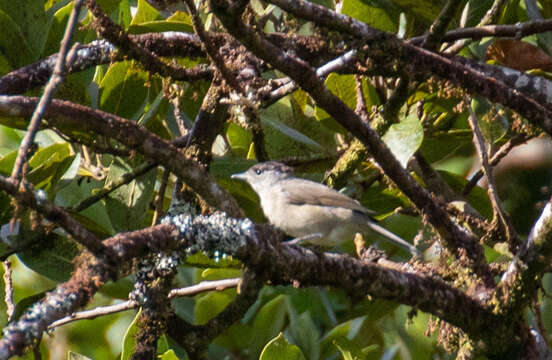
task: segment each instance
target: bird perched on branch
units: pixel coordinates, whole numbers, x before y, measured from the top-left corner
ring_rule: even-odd
[[[364,207],[357,201],[319,183],[296,177],[292,168],[279,162],[270,161],[257,164],[253,166],[245,172],[232,175],[232,178],[246,181],[259,196],[263,212],[272,225],[300,241],[322,246],[333,246],[341,244],[352,239],[356,233],[367,233],[374,231],[382,235],[387,239],[417,256],[421,254],[414,246],[377,224],[371,216],[373,212]]]

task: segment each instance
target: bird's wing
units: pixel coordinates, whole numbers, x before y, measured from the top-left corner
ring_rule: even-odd
[[[334,207],[341,207],[346,208],[363,213],[367,215],[373,214],[373,212],[363,206],[357,201],[345,195],[323,185],[309,180],[293,178],[295,179],[290,180],[294,182],[293,186],[284,186],[283,188],[289,202],[296,204],[307,204]]]

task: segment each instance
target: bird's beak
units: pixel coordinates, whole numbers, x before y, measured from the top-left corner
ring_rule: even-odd
[[[239,173],[231,175],[231,178],[234,179],[245,181],[247,181],[248,177],[246,172],[242,172],[244,173]]]

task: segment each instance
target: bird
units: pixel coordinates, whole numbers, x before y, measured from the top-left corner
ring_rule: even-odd
[[[243,173],[232,174],[231,178],[247,182],[258,195],[263,212],[271,224],[285,233],[299,241],[325,247],[334,247],[352,239],[356,233],[367,233],[374,231],[382,235],[387,239],[410,252],[415,256],[419,256],[420,252],[416,247],[376,223],[372,216],[374,212],[363,206],[357,201],[341,193],[322,184],[295,176],[293,168],[275,160],[256,164]]]

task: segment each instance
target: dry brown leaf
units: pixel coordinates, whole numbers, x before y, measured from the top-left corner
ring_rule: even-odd
[[[494,60],[503,65],[517,70],[524,71],[534,69],[540,69],[544,71],[552,72],[552,58],[543,50],[529,43],[517,40],[509,39],[500,39],[495,41],[495,43],[488,47],[486,55],[486,60]]]

